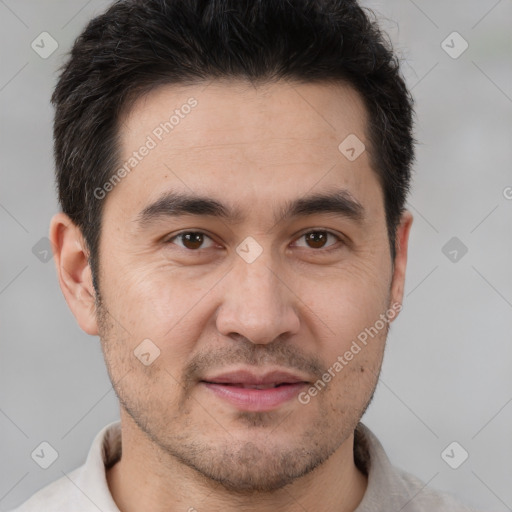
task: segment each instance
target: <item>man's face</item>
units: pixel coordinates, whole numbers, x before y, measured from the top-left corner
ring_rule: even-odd
[[[393,276],[382,191],[369,160],[365,110],[359,96],[349,87],[275,84],[258,88],[235,82],[214,82],[208,86],[162,87],[139,99],[120,123],[121,165],[138,151],[137,164],[105,198],[99,257],[101,305],[98,314],[98,326],[109,372],[122,405],[122,414],[150,438],[162,459],[176,459],[234,491],[277,489],[327,460],[351,436],[374,391],[382,359],[388,323],[378,322],[399,298],[392,285]],[[212,208],[176,215],[168,194],[197,195],[223,204],[226,212],[237,211],[238,218],[216,215]],[[314,195],[338,193],[346,203],[324,212],[326,202],[317,202],[315,211],[297,208],[290,215],[283,215],[289,205]],[[353,162],[337,147],[352,133],[366,144],[366,150]],[[161,127],[178,108],[180,116],[168,133]],[[352,344],[373,326],[365,345],[358,340],[359,352]],[[182,108],[191,97],[197,102],[192,108]],[[347,200],[360,203],[361,208],[347,205]]]

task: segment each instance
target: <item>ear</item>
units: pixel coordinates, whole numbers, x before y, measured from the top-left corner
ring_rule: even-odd
[[[413,220],[412,214],[406,210],[402,215],[399,225],[397,227],[395,241],[395,254],[394,269],[391,287],[390,299],[391,301],[390,306],[397,303],[402,304],[404,291],[408,249],[408,245],[410,230]]]
[[[95,293],[92,281],[92,275],[88,260],[88,251],[80,229],[74,224],[68,216],[62,213],[58,213],[52,218],[50,226],[50,237],[60,286],[68,305],[82,330],[91,335],[97,335],[98,331],[96,318]]]

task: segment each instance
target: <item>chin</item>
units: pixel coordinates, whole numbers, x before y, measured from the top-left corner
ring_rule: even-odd
[[[245,440],[236,435],[232,436],[225,442],[207,444],[181,445],[178,453],[174,452],[181,462],[198,472],[215,486],[221,486],[230,493],[243,495],[276,492],[312,471],[326,461],[336,449],[335,442],[313,443],[308,447],[304,439],[294,441],[288,438],[289,444],[278,439],[272,442],[271,429],[251,438],[251,430],[245,430]]]
[[[255,463],[254,456],[260,451],[252,449],[249,444],[243,451],[248,453],[247,461],[243,461],[243,455],[239,453],[240,459],[229,463],[225,458],[217,465],[209,463],[208,467],[196,468],[204,476],[222,487],[232,494],[248,495],[258,493],[272,493],[278,491],[312,471],[324,461],[312,461],[298,454],[293,455],[289,454],[285,455],[274,452],[271,458],[268,454],[258,453],[259,461]]]

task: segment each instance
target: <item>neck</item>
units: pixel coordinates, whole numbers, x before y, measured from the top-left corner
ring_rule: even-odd
[[[306,475],[279,490],[268,493],[236,494],[228,491],[219,484],[210,480],[166,453],[162,454],[147,437],[130,422],[122,421],[122,458],[106,472],[108,486],[113,498],[121,512],[134,512],[142,510],[148,512],[209,511],[238,512],[242,510],[249,512],[302,512],[309,509],[318,512],[353,512],[361,501],[367,486],[367,477],[358,470],[354,462],[353,452],[354,434],[350,436],[327,461]]]

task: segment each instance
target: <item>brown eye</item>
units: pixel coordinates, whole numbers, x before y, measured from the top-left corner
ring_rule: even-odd
[[[210,237],[205,234],[201,232],[182,232],[170,239],[168,243],[175,243],[174,240],[181,240],[181,244],[175,244],[186,249],[192,250],[204,249],[208,247],[202,247],[205,241],[208,240],[213,243],[213,241]]]
[[[327,240],[327,236],[325,232],[313,232],[305,235],[307,243],[312,247],[315,248],[320,248],[324,246]]]
[[[302,244],[297,244],[298,246],[303,247],[314,249],[319,249],[328,248],[336,244],[336,242],[341,241],[341,238],[327,231],[318,230],[316,231],[311,231],[302,235],[298,240],[305,240],[306,245]],[[330,236],[335,241],[327,245]]]

